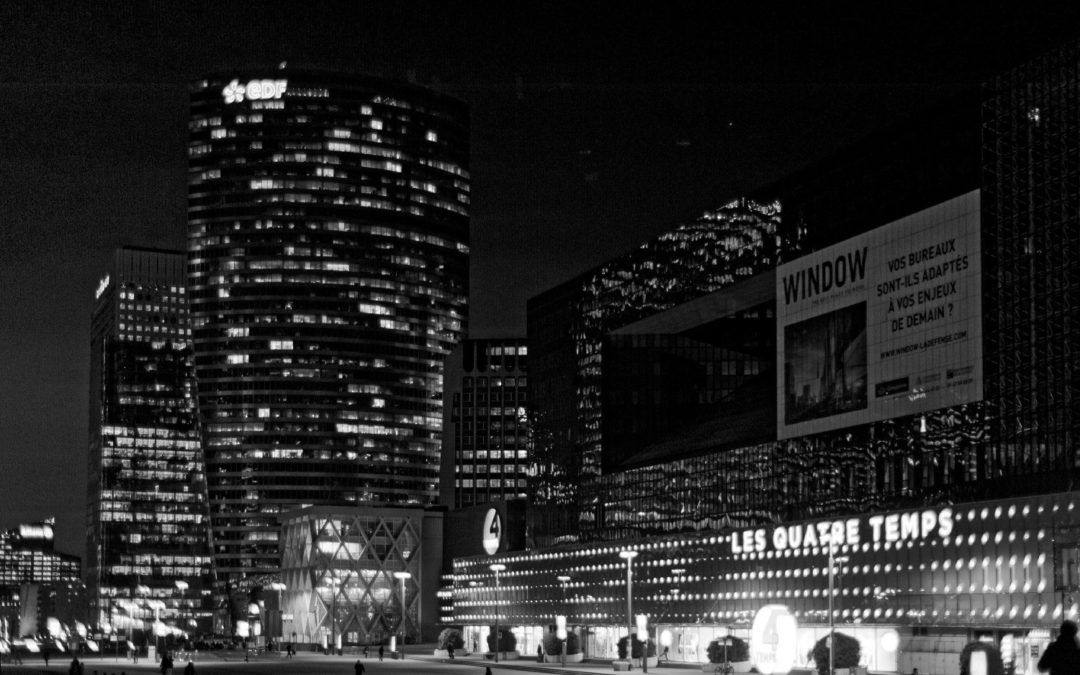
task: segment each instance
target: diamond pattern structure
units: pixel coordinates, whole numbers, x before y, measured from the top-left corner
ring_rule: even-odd
[[[441,518],[432,523],[432,513],[423,509],[361,506],[357,508],[311,507],[283,516],[282,559],[284,635],[299,643],[356,645],[387,643],[391,636],[405,636],[409,642],[416,642],[421,635],[422,591],[425,578],[424,569],[441,564],[441,547],[432,543],[431,535],[436,534],[441,541]],[[412,576],[405,580],[403,597],[401,581],[393,576],[397,572],[407,572]],[[428,563],[424,563],[424,527],[429,528],[427,550]],[[438,587],[438,575],[433,573],[431,583]]]

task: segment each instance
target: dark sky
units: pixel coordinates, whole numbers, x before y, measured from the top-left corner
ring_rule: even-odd
[[[354,69],[433,86],[470,102],[474,185],[471,328],[474,336],[524,334],[525,299],[741,192],[762,185],[912,111],[974,86],[994,73],[1074,36],[1080,13],[1073,3],[799,3],[705,1],[693,3],[559,2],[213,2],[53,1],[14,0],[0,6],[0,528],[55,515],[60,549],[84,553],[89,317],[94,289],[112,250],[126,244],[182,248],[185,241],[186,83],[208,72],[279,63]]]

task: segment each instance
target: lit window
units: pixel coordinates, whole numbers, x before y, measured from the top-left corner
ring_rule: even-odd
[[[431,130],[426,131],[426,140],[432,142],[437,142],[438,138],[436,131]]]
[[[249,354],[229,354],[226,361],[230,364],[245,364],[249,362]]]
[[[293,340],[271,340],[268,347],[272,350],[293,350]]]

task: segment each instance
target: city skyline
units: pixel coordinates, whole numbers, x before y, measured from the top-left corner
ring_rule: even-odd
[[[6,469],[19,480],[0,502],[0,528],[56,516],[59,550],[81,554],[82,504],[65,504],[63,494],[83,491],[85,461],[87,368],[93,291],[112,250],[121,244],[184,248],[186,85],[203,72],[294,59],[410,77],[465,99],[472,107],[476,204],[473,221],[473,287],[470,333],[476,336],[524,332],[524,300],[684,219],[794,168],[933,99],[972,88],[992,73],[1061,42],[1069,13],[1043,10],[1024,21],[1005,8],[979,19],[972,33],[951,33],[962,12],[895,16],[879,54],[868,50],[875,35],[865,29],[884,18],[855,15],[813,37],[797,29],[798,18],[766,9],[723,17],[732,26],[775,32],[764,44],[735,30],[713,34],[692,25],[707,17],[700,8],[671,16],[623,15],[609,7],[552,17],[541,11],[527,29],[503,15],[475,17],[476,9],[409,6],[385,14],[344,13],[343,26],[378,25],[360,52],[344,46],[348,28],[328,28],[339,16],[324,8],[304,31],[325,30],[336,39],[322,54],[295,36],[295,45],[281,39],[301,10],[269,4],[257,18],[232,5],[215,15],[194,6],[174,10],[134,8],[67,14],[47,4],[9,21],[13,36],[1,75],[13,109],[0,142],[11,161],[2,172],[10,197],[2,245],[3,386],[0,431]],[[610,24],[613,35],[603,50],[586,39]],[[827,47],[846,31],[852,56],[839,55]],[[103,34],[97,53],[79,45],[84,32]],[[905,54],[899,48],[904,35],[923,50]],[[200,47],[181,47],[203,33],[207,39]],[[510,44],[531,35],[531,49]],[[156,39],[162,49],[138,53]],[[38,43],[45,25],[51,38]]]

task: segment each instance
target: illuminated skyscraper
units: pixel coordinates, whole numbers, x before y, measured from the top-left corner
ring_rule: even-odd
[[[86,578],[93,620],[122,629],[146,630],[156,618],[183,631],[210,617],[200,591],[210,581],[209,530],[205,477],[197,423],[183,252],[125,247],[117,251],[111,268],[97,289],[92,320],[88,510]],[[197,626],[205,631],[210,628],[208,621]]]
[[[467,299],[469,196],[467,108],[458,101],[419,87],[353,75],[282,70],[221,75],[197,82],[192,91],[189,150],[189,273],[200,412],[203,421],[216,560],[223,581],[278,571],[279,514],[303,505],[434,505],[438,501],[441,418],[442,360],[463,333]]]

